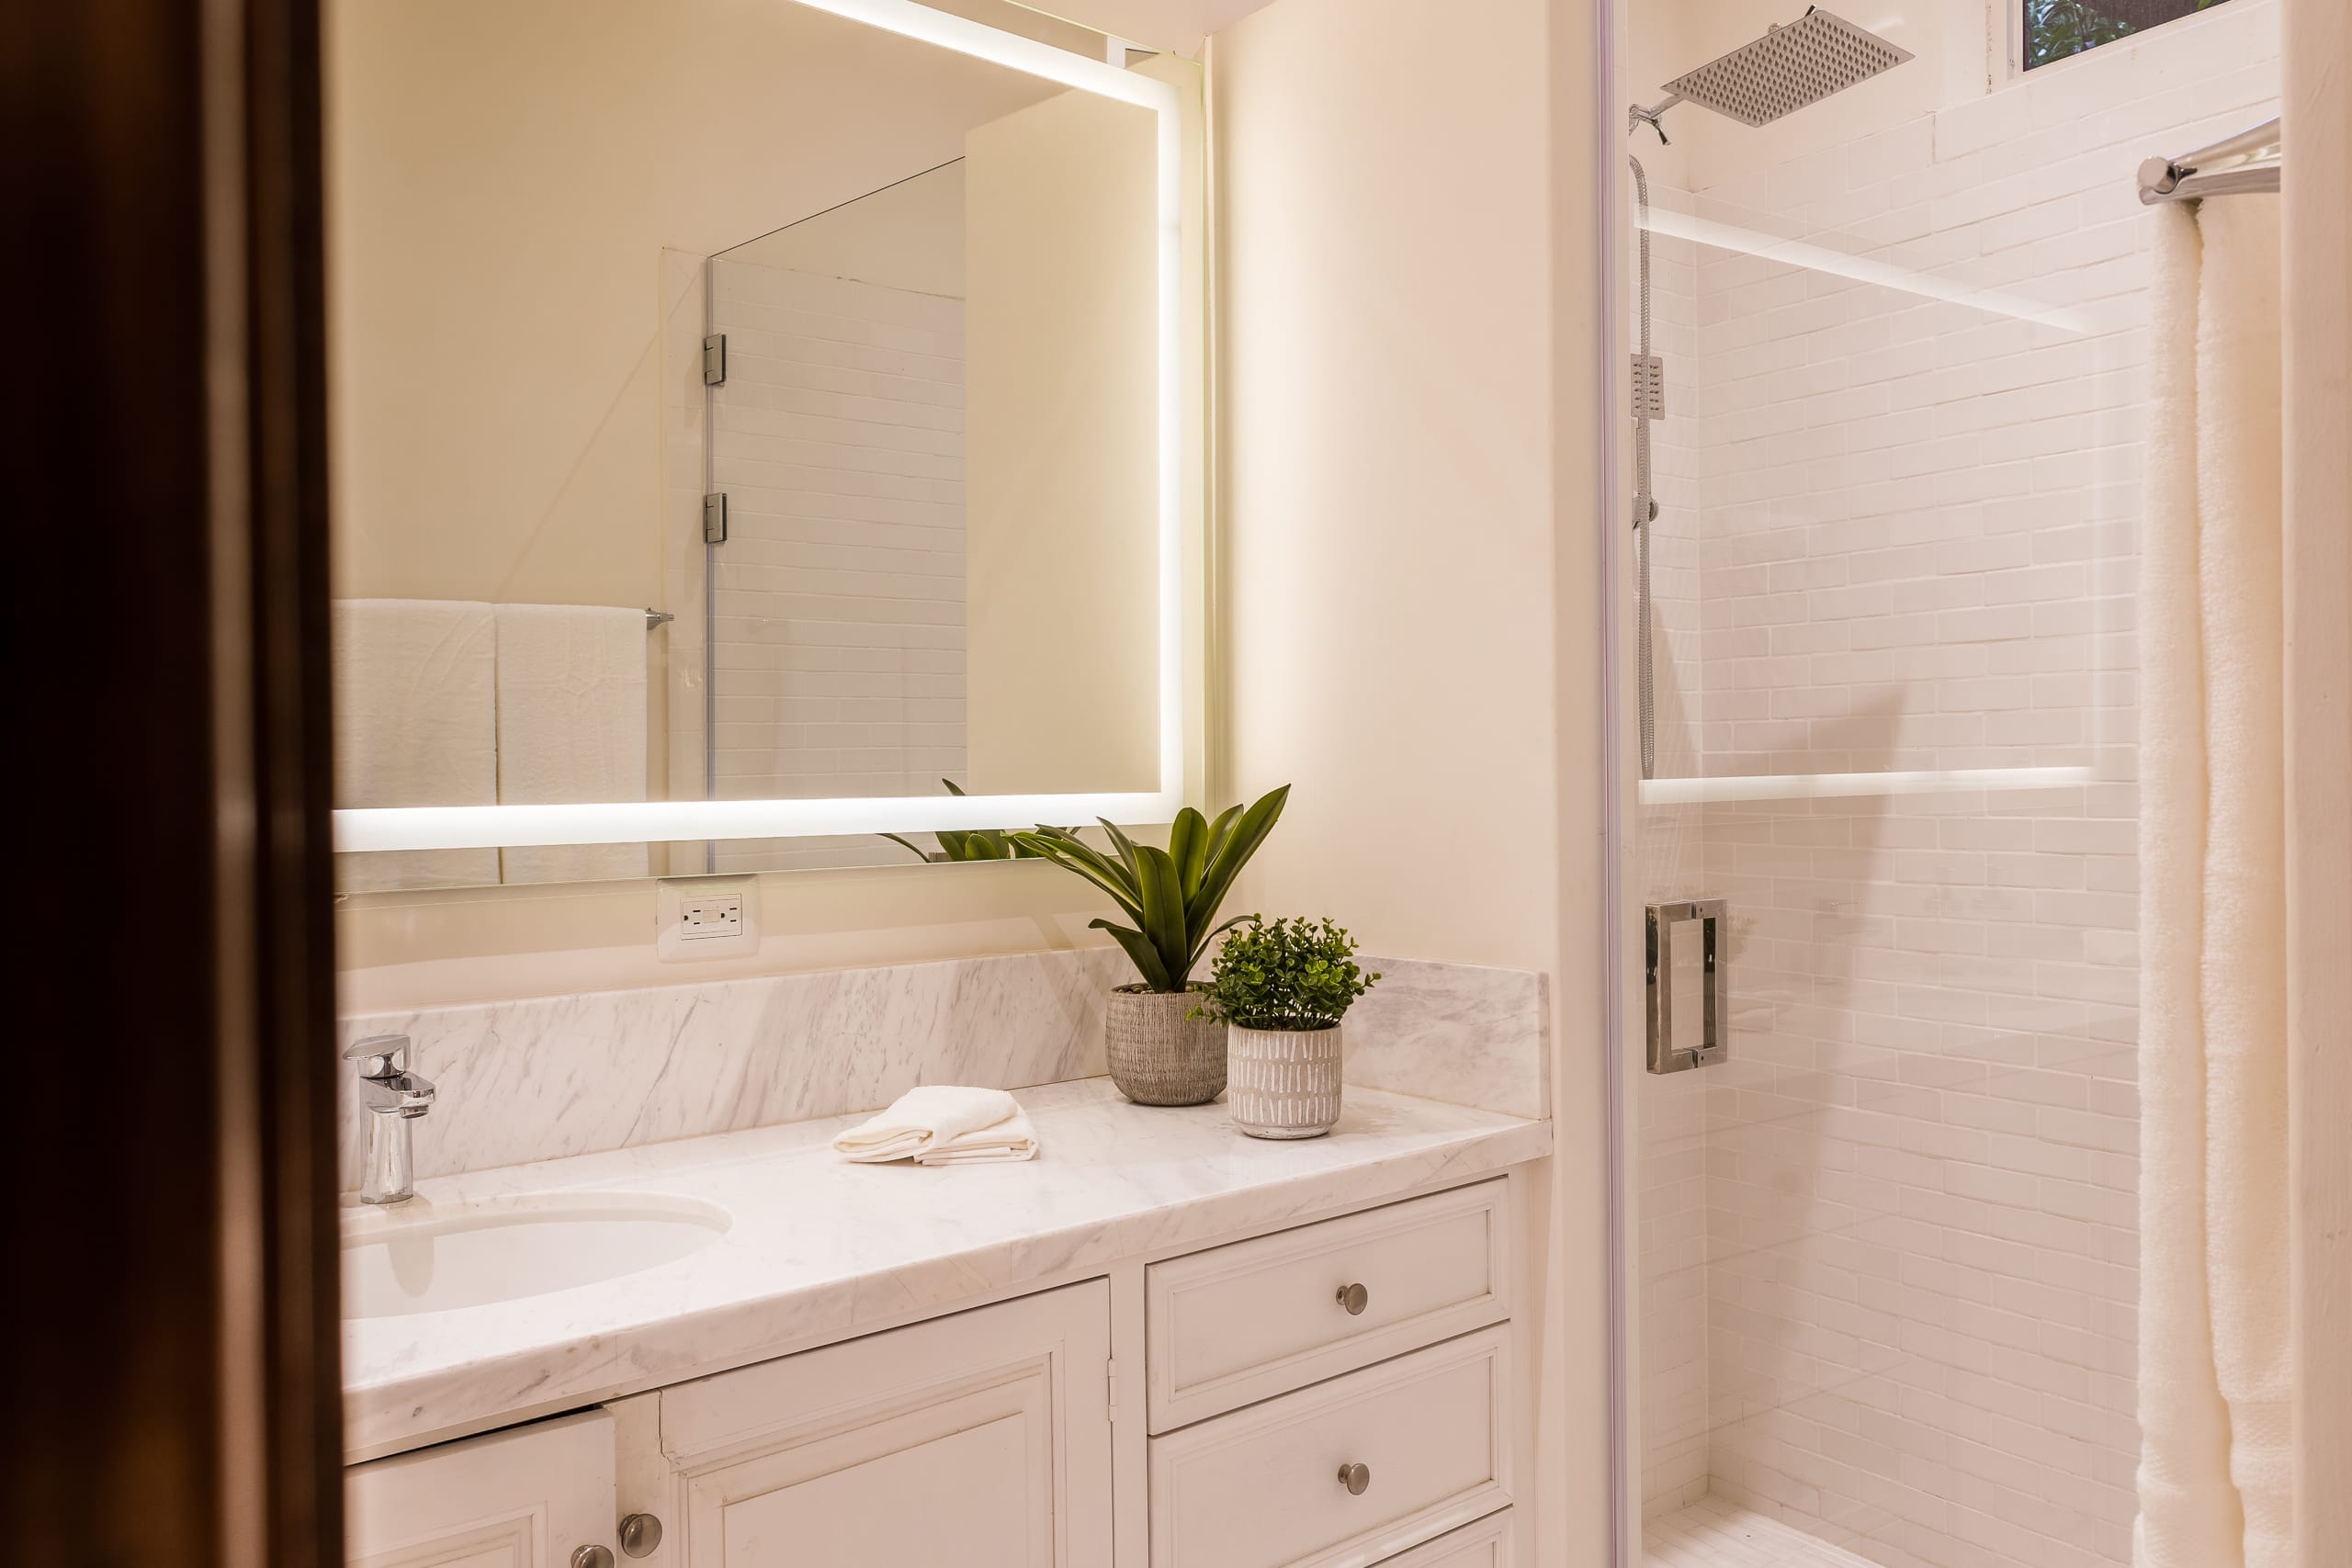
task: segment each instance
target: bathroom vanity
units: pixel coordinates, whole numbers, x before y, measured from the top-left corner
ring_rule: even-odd
[[[1102,1080],[1104,999],[1135,971],[1115,948],[1071,944],[1014,897],[1023,869],[975,852],[1036,823],[1165,824],[1208,799],[1207,167],[1201,69],[1009,6],[826,0],[747,8],[703,0],[599,28],[542,0],[488,29],[433,7],[339,6],[327,92],[335,165],[337,877],[354,911],[405,918],[485,889],[500,942],[523,942],[554,906],[520,886],[664,878],[609,991],[517,998],[506,976],[464,992],[502,1000],[345,1017],[344,1185],[384,1201],[346,1206],[343,1254],[350,1562],[367,1568],[955,1566],[1524,1563],[1520,1490],[1532,1443],[1527,1295],[1544,1212],[1527,1170],[1550,1153],[1541,976],[1383,959],[1384,985],[1350,1016],[1344,1117],[1332,1135],[1295,1144],[1243,1139],[1224,1107],[1140,1109]],[[760,922],[776,873],[880,867],[904,879],[1005,878],[974,946],[1058,949],[821,972]],[[1044,1147],[1035,1163],[951,1170],[842,1164],[831,1136],[918,1083],[1015,1090]],[[648,987],[645,965],[723,961],[729,979]]]
[[[947,1171],[840,1164],[828,1146],[841,1117],[421,1181],[413,1204],[351,1214],[346,1254],[393,1277],[356,1292],[345,1338],[351,1562],[370,1568],[449,1563],[602,1568],[621,1559],[695,1568],[827,1564],[1493,1564],[1527,1561],[1512,1504],[1532,1437],[1526,1294],[1541,1215],[1525,1168],[1550,1152],[1548,1123],[1357,1088],[1333,1136],[1300,1145],[1238,1139],[1220,1105],[1172,1111],[1130,1106],[1100,1078],[1021,1092],[1046,1153],[1035,1163]],[[538,1247],[548,1264],[611,1276],[551,1291],[497,1265]],[[672,1251],[650,1269],[533,1238],[567,1228],[576,1242]],[[419,1259],[458,1258],[445,1277],[402,1269],[401,1243]],[[503,1234],[500,1246],[452,1252],[450,1240]]]

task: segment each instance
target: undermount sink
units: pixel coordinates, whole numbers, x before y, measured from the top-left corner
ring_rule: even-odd
[[[720,1238],[730,1223],[726,1210],[696,1200],[648,1194],[577,1193],[492,1200],[412,1214],[387,1212],[355,1216],[342,1241],[343,1316],[370,1318],[459,1309],[526,1298],[628,1276],[685,1258]]]

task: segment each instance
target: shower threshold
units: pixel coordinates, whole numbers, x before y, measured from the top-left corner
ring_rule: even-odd
[[[1655,1516],[1644,1524],[1644,1568],[1880,1568],[1871,1561],[1804,1533],[1793,1527],[1711,1495],[1680,1509]]]

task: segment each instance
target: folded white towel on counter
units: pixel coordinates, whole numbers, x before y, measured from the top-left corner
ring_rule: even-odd
[[[963,1134],[952,1140],[925,1149],[915,1156],[917,1165],[933,1167],[1021,1162],[1036,1157],[1039,1145],[1025,1112],[1016,1107],[1012,1115],[1001,1122]]]
[[[873,1118],[837,1135],[832,1144],[838,1155],[855,1163],[877,1163],[911,1157],[926,1165],[1012,1162],[1035,1157],[1038,1144],[1023,1112],[1012,1096],[1001,1090],[949,1086],[922,1086],[907,1092]]]

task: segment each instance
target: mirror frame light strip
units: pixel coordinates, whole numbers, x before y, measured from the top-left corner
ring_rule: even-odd
[[[785,0],[1153,111],[1157,117],[1157,256],[1159,367],[1159,787],[1150,792],[802,799],[668,801],[339,809],[334,812],[334,849],[340,852],[750,839],[1012,828],[1042,822],[1080,824],[1100,817],[1132,824],[1168,823],[1184,803],[1184,486],[1179,469],[1186,436],[1182,332],[1182,99],[1176,85],[905,0]]]

